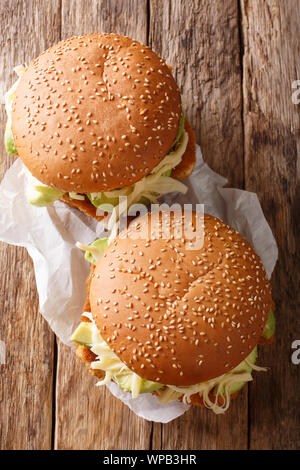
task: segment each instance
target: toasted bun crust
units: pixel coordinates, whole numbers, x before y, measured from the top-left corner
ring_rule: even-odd
[[[129,368],[144,378],[166,384],[189,385],[202,382],[221,375],[237,366],[250,352],[258,342],[272,304],[270,285],[260,259],[251,246],[240,234],[219,219],[208,215],[204,216],[204,242],[202,247],[192,250],[186,245],[186,237],[200,233],[201,223],[199,214],[182,215],[178,212],[171,216],[171,236],[161,239],[162,221],[166,224],[166,213],[159,217],[149,214],[136,220],[111,243],[97,265],[93,274],[90,291],[91,311],[101,334],[109,346]],[[183,219],[185,223],[185,236],[179,239],[176,234]],[[147,240],[141,238],[141,233],[146,234]]]
[[[130,185],[150,173],[169,151],[177,133],[181,112],[181,100],[179,91],[171,72],[163,60],[147,47],[129,38],[113,34],[92,34],[65,40],[47,50],[31,63],[22,77],[16,92],[12,113],[12,130],[15,144],[19,155],[34,176],[45,184],[65,191],[88,192],[106,191]]]

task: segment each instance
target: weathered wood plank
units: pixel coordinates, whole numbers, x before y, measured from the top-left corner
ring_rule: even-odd
[[[123,403],[112,396],[106,387],[95,387],[97,379],[88,372],[85,366],[75,355],[73,350],[60,343],[58,347],[58,356],[56,418],[55,449],[148,449],[150,445],[150,440],[152,425],[138,417],[127,408]]]
[[[231,186],[243,187],[243,144],[240,52],[237,3],[229,0],[222,2],[190,1],[188,6],[183,2],[150,0],[150,46],[157,52],[162,55],[173,68],[173,72],[182,91],[185,110],[193,125],[205,159],[212,168],[227,177]],[[162,426],[162,431],[159,424],[154,426],[153,447],[165,449],[242,449],[247,448],[247,390],[243,390],[239,397],[231,403],[231,407],[225,416],[215,416],[209,411],[195,407],[176,421]]]
[[[148,449],[150,445],[150,439],[152,427],[151,423],[146,422],[137,417],[118,400],[113,397],[107,389],[95,387],[96,379],[90,376],[82,363],[75,357],[74,352],[59,343],[58,350],[57,386],[55,449],[73,449],[77,448],[88,449]],[[147,1],[128,0],[120,2],[116,0],[111,1],[81,0],[62,0],[62,37],[65,38],[69,36],[94,32],[114,32],[127,35],[145,43],[147,39]]]
[[[0,280],[0,339],[6,343],[6,365],[0,365],[0,390],[1,400],[0,419],[1,434],[0,447],[6,449],[49,449],[51,445],[52,419],[52,392],[54,337],[46,323],[38,312],[38,301],[31,261],[25,249],[0,244],[0,256],[1,275]],[[60,0],[48,2],[34,0],[30,2],[18,0],[2,0],[0,4],[0,21],[1,31],[0,42],[2,61],[0,71],[0,91],[2,95],[16,79],[13,67],[21,63],[28,62],[40,52],[59,39],[60,29]],[[1,166],[0,179],[13,160],[5,155],[2,131],[0,137]],[[0,128],[3,129],[6,121],[4,105],[1,105]]]
[[[226,414],[217,416],[207,409],[198,407],[193,407],[182,416],[173,422],[163,425],[155,424],[153,434],[153,449],[168,449],[172,450],[185,449],[199,449],[204,450],[208,449],[212,450],[219,449],[247,449],[247,392],[246,388],[232,401],[230,407]]]
[[[300,46],[299,29],[300,5],[297,0],[288,0],[283,3],[278,0],[266,1],[242,1],[244,53],[244,100],[246,189],[257,193],[279,246],[279,260],[272,280],[273,292],[276,304],[277,332],[276,343],[270,347],[260,348],[260,363],[270,366],[270,370],[250,386],[250,449],[297,449],[300,444],[299,424],[300,420],[300,407],[299,396],[300,382],[299,367],[291,363],[291,342],[300,337],[300,327],[297,308],[297,298],[299,290],[299,264],[299,231],[296,226],[298,216],[296,191],[297,179],[297,159],[300,153],[300,107],[292,103],[292,82],[300,77]]]

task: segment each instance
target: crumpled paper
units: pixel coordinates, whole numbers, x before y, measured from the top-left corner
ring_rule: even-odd
[[[0,240],[19,246],[24,246],[33,260],[41,313],[48,322],[51,328],[61,341],[70,346],[70,336],[79,321],[85,296],[85,281],[89,271],[89,266],[82,253],[75,245],[76,240],[88,245],[96,238],[96,221],[58,201],[49,207],[39,208],[29,205],[24,195],[28,173],[21,160],[17,159],[7,172],[0,186]],[[197,147],[197,162],[193,173],[186,182],[189,188],[186,195],[170,194],[162,200],[170,204],[176,202],[183,203],[204,204],[205,212],[220,218],[240,232],[253,246],[261,258],[269,278],[276,263],[278,253],[277,246],[269,226],[264,216],[256,194],[232,188],[224,188],[227,180],[213,171],[203,160],[199,147]],[[120,399],[139,416],[145,419],[158,422],[169,422],[185,412],[190,407],[178,401],[165,405],[160,405],[152,394],[145,394],[133,400],[130,394],[121,390],[116,384],[110,383],[108,387],[113,395]]]

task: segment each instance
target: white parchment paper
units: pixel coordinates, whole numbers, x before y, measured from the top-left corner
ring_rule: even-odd
[[[19,158],[7,172],[0,186],[0,240],[19,246],[24,246],[33,260],[39,298],[40,312],[45,318],[56,335],[66,344],[70,345],[70,335],[79,322],[85,295],[85,281],[89,271],[89,265],[85,260],[82,252],[75,247],[76,240],[89,245],[96,237],[96,222],[78,211],[72,209],[59,201],[46,208],[37,208],[27,203],[25,196],[26,179],[27,171]],[[197,163],[193,174],[186,182],[190,189],[185,196],[171,195],[164,198],[164,202],[197,203],[205,204],[205,212],[222,219],[240,232],[251,243],[262,260],[268,275],[270,277],[276,262],[278,254],[277,245],[264,216],[256,194],[231,188],[224,188],[227,180],[211,170],[203,160],[199,147],[197,147]],[[177,401],[166,405],[159,405],[155,397],[150,394],[141,395],[138,399],[133,400],[130,394],[123,391],[114,383],[110,383],[108,387],[113,395],[120,399],[139,416],[145,419],[165,423],[184,413],[189,407]]]

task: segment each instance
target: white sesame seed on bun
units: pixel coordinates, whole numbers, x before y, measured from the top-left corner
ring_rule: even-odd
[[[169,151],[176,136],[182,111],[180,94],[174,78],[165,62],[146,46],[126,37],[113,34],[92,34],[65,40],[47,50],[32,62],[21,78],[13,103],[12,116],[12,132],[18,154],[34,176],[44,184],[63,190],[82,193],[106,191],[131,185],[150,173]]]
[[[209,215],[204,216],[204,235],[203,246],[191,250],[185,235],[177,236],[178,225],[183,221],[189,224],[195,232],[200,229],[195,212],[186,222],[187,215],[176,213],[171,218],[171,228],[169,237],[164,239],[161,235],[163,217],[155,218],[150,213],[136,220],[111,243],[93,271],[90,287],[90,303],[92,315],[100,333],[108,345],[129,368],[143,378],[170,385],[192,385],[217,377],[231,370],[244,360],[258,343],[272,305],[270,285],[261,261],[249,243],[237,232],[222,221]],[[146,239],[137,237],[143,230],[148,234]]]

